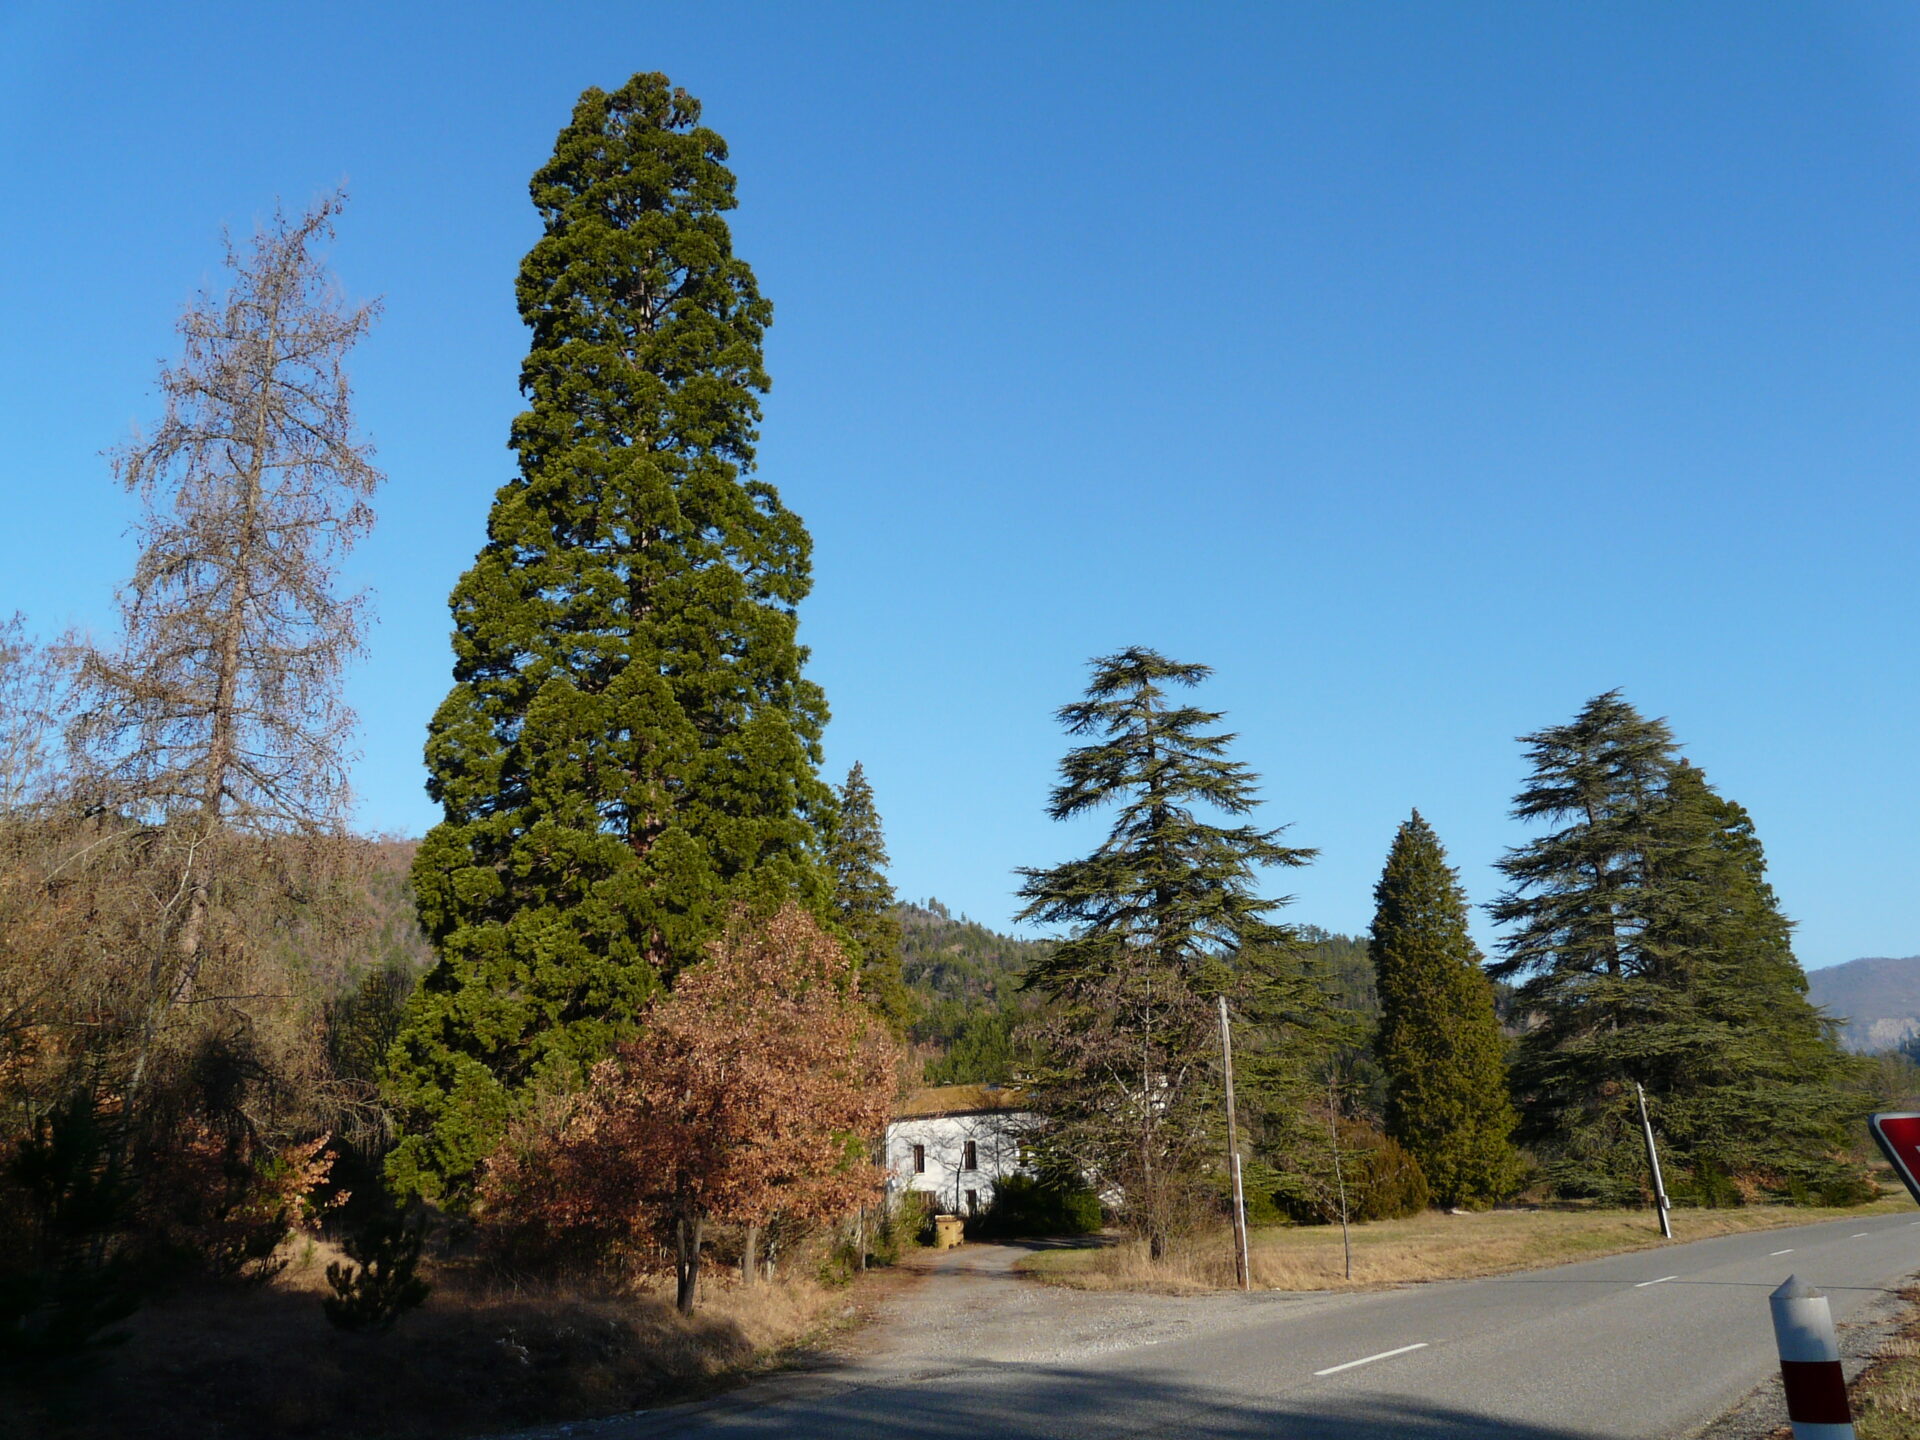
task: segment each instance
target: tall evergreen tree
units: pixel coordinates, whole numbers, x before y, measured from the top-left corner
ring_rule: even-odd
[[[1819,1191],[1838,1198],[1857,1192],[1858,1181],[1838,1157],[1846,1105],[1838,1086],[1848,1066],[1806,993],[1749,819],[1681,761],[1666,723],[1642,717],[1614,691],[1591,700],[1573,722],[1526,737],[1535,774],[1516,800],[1515,816],[1565,823],[1509,853],[1500,866],[1513,884],[1489,909],[1512,926],[1493,974],[1524,977],[1513,1002],[1524,1027],[1512,1075],[1523,1118],[1519,1136],[1546,1156],[1548,1173],[1567,1191],[1619,1200],[1644,1193],[1645,1169],[1632,1086],[1644,1084],[1680,1181],[1711,1201],[1763,1188],[1796,1197]]]
[[[895,894],[885,874],[889,858],[871,786],[860,763],[854,763],[839,794],[826,855],[834,876],[833,907],[841,929],[846,937],[863,992],[897,1034],[903,1034],[913,1018],[911,1000],[902,976],[901,927],[895,911]]]
[[[1293,932],[1267,918],[1284,900],[1262,898],[1255,889],[1258,868],[1306,865],[1317,852],[1281,844],[1282,830],[1209,823],[1196,812],[1203,806],[1230,817],[1248,815],[1257,804],[1256,777],[1226,754],[1234,735],[1207,731],[1222,714],[1169,702],[1168,689],[1195,687],[1211,673],[1207,666],[1175,662],[1149,649],[1133,648],[1095,660],[1086,698],[1058,712],[1070,735],[1098,737],[1068,752],[1048,809],[1053,818],[1066,821],[1110,805],[1117,809],[1106,840],[1093,854],[1047,869],[1024,869],[1022,920],[1067,927],[1068,935],[1034,962],[1025,981],[1051,1000],[1038,1035],[1047,1057],[1033,1088],[1050,1124],[1045,1142],[1098,1188],[1122,1194],[1126,1214],[1156,1257],[1219,1153],[1219,1100],[1214,999],[1220,995],[1274,1023],[1319,1033],[1329,1006],[1304,974]]]
[[[1517,1120],[1507,1096],[1505,1048],[1481,954],[1468,933],[1465,896],[1432,827],[1415,811],[1399,828],[1375,892],[1376,909],[1369,946],[1382,1013],[1374,1044],[1386,1077],[1385,1129],[1420,1162],[1436,1201],[1445,1206],[1485,1204],[1509,1192],[1518,1178],[1518,1162],[1509,1138]]]
[[[1519,819],[1565,823],[1509,852],[1499,866],[1512,885],[1488,908],[1495,919],[1514,928],[1501,940],[1502,957],[1490,970],[1497,978],[1521,977],[1512,1006],[1523,1027],[1512,1076],[1522,1118],[1518,1138],[1541,1153],[1549,1176],[1566,1191],[1625,1201],[1641,1194],[1644,1167],[1633,1106],[1638,1019],[1649,997],[1648,963],[1638,944],[1655,904],[1645,854],[1676,758],[1673,737],[1664,722],[1644,718],[1615,691],[1590,700],[1573,722],[1524,737],[1533,773],[1511,811]]]
[[[750,478],[763,390],[762,335],[772,316],[722,217],[736,202],[723,139],[700,125],[700,104],[658,74],[640,74],[615,91],[587,90],[530,188],[544,231],[521,265],[516,295],[533,340],[520,379],[530,404],[511,427],[520,472],[496,494],[484,547],[453,593],[455,684],[428,731],[429,790],[446,814],[420,847],[413,876],[422,919],[439,953],[389,1061],[390,1085],[408,1130],[389,1167],[402,1187],[457,1201],[520,1093],[538,1081],[564,1085],[631,1032],[644,1001],[700,952],[736,903],[770,910],[791,897],[824,914],[830,887],[814,822],[832,796],[815,776],[825,704],[803,673],[794,609],[810,587],[808,533],[769,484]]]
[[[1808,1001],[1806,978],[1791,949],[1791,928],[1766,877],[1764,851],[1747,810],[1713,791],[1701,770],[1682,759],[1669,777],[1660,843],[1648,858],[1661,898],[1641,941],[1666,1004],[1650,1008],[1644,1021],[1647,1087],[1656,1100],[1667,1145],[1688,1163],[1697,1196],[1713,1203],[1758,1184],[1792,1198],[1865,1199],[1865,1183],[1844,1158],[1859,1106],[1853,1061],[1837,1045],[1836,1026]]]

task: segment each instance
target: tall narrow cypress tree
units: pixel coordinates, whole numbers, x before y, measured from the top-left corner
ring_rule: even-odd
[[[1508,1098],[1503,1038],[1479,950],[1468,933],[1465,897],[1435,832],[1416,810],[1399,828],[1375,892],[1376,910],[1369,946],[1382,1011],[1375,1046],[1386,1076],[1385,1129],[1419,1160],[1437,1202],[1447,1206],[1485,1204],[1510,1192],[1519,1172],[1510,1138],[1516,1119]]]
[[[902,978],[901,926],[894,912],[895,896],[885,872],[889,861],[880,817],[861,763],[854,763],[839,794],[826,855],[834,877],[833,907],[857,967],[862,992],[898,1035],[904,1033],[912,1018],[911,998]]]
[[[564,1085],[633,1028],[641,1004],[701,949],[734,904],[770,908],[791,897],[824,914],[829,886],[814,820],[832,796],[815,776],[825,701],[803,674],[794,608],[810,587],[808,533],[770,485],[751,478],[770,306],[733,248],[723,214],[736,204],[724,140],[699,124],[700,104],[657,74],[641,74],[614,92],[586,91],[530,189],[545,228],[519,270],[517,301],[533,337],[520,379],[530,404],[511,427],[519,473],[496,494],[484,547],[453,593],[455,683],[428,730],[429,790],[446,815],[422,843],[413,872],[420,913],[439,954],[389,1059],[390,1088],[407,1132],[388,1169],[399,1186],[457,1203],[475,1166],[495,1144],[517,1096],[538,1081]]]

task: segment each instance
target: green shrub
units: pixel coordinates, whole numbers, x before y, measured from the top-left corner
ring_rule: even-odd
[[[903,1241],[909,1238],[913,1244],[924,1247],[932,1246],[935,1241],[934,1217],[940,1209],[937,1197],[929,1192],[909,1189],[901,1192],[896,1198],[896,1223]]]
[[[358,1231],[343,1240],[343,1247],[357,1266],[329,1263],[325,1277],[334,1293],[323,1300],[327,1319],[339,1329],[384,1331],[390,1329],[400,1315],[424,1302],[431,1288],[415,1274],[425,1238],[424,1217],[418,1213],[407,1217],[389,1209],[368,1219]]]
[[[1373,1131],[1376,1136],[1363,1152],[1357,1167],[1358,1194],[1351,1208],[1352,1217],[1365,1221],[1401,1218],[1416,1214],[1427,1208],[1430,1202],[1429,1184],[1416,1158],[1390,1137]]]
[[[1408,1217],[1427,1208],[1431,1200],[1430,1188],[1417,1159],[1386,1134],[1369,1124],[1356,1120],[1339,1123],[1340,1169],[1336,1175],[1329,1154],[1321,1172],[1271,1194],[1270,1202],[1300,1224],[1334,1223],[1341,1217],[1340,1193],[1344,1185],[1347,1215],[1354,1222]]]
[[[868,1210],[866,1218],[866,1248],[869,1264],[890,1265],[897,1263],[905,1246],[919,1243],[919,1233],[926,1224],[926,1207],[916,1198],[920,1192],[907,1191],[890,1197],[880,1205]]]
[[[1866,1175],[1853,1171],[1848,1171],[1822,1180],[1815,1185],[1814,1194],[1818,1205],[1835,1207],[1851,1207],[1869,1203],[1879,1197],[1879,1189]]]
[[[1099,1198],[1083,1185],[1048,1178],[1014,1174],[997,1181],[992,1201],[982,1214],[969,1220],[968,1233],[982,1238],[995,1237],[1077,1235],[1098,1232],[1103,1221]]]
[[[1690,1173],[1684,1175],[1670,1188],[1670,1198],[1677,1206],[1696,1206],[1709,1209],[1736,1208],[1744,1204],[1746,1198],[1740,1187],[1722,1167],[1710,1161],[1697,1162]]]
[[[50,1362],[67,1362],[100,1345],[118,1343],[125,1335],[105,1332],[137,1307],[137,1293],[124,1245],[133,1217],[136,1194],[121,1165],[119,1136],[99,1112],[91,1088],[82,1088],[55,1112],[40,1119],[15,1148],[0,1177],[0,1215],[8,1239],[0,1251],[0,1368],[34,1369]]]

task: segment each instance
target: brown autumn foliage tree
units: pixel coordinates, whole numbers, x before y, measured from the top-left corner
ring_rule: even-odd
[[[639,1261],[670,1255],[682,1313],[694,1307],[706,1228],[714,1220],[761,1227],[775,1219],[816,1224],[848,1215],[879,1197],[885,1172],[870,1159],[871,1139],[883,1129],[892,1108],[899,1045],[859,992],[857,975],[840,945],[806,912],[791,904],[766,920],[737,912],[727,932],[646,1012],[644,1032],[593,1071],[587,1092],[530,1143],[511,1140],[489,1162],[481,1188],[483,1221],[495,1228],[574,1236]]]

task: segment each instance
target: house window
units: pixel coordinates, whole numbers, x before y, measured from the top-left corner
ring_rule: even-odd
[[[967,1189],[965,1193],[967,1213],[971,1215],[979,1212],[978,1192],[974,1189]]]
[[[964,1152],[963,1169],[970,1171],[978,1169],[976,1141],[969,1140],[964,1143]]]
[[[916,1144],[912,1146],[913,1173],[924,1174],[926,1170],[926,1150],[924,1144]]]

